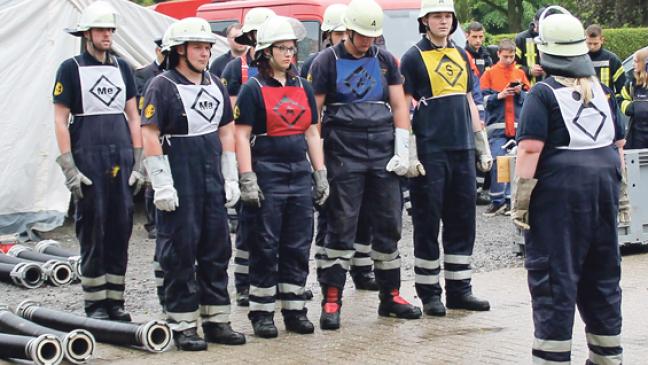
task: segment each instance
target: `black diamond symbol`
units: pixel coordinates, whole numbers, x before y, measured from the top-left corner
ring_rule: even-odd
[[[461,66],[447,56],[445,54],[440,61],[435,71],[438,74],[451,86],[455,86],[463,72],[463,70]]]
[[[122,90],[121,88],[117,86],[109,80],[106,76],[102,75],[97,81],[90,89],[90,93],[97,97],[101,102],[109,107]]]
[[[360,66],[351,73],[344,81],[345,85],[350,88],[353,93],[359,98],[363,97],[376,85],[376,81],[366,69],[362,66]]]
[[[596,141],[600,132],[602,129],[607,118],[607,116],[593,104],[591,103],[587,106],[581,103],[579,110],[576,115],[572,122],[584,133],[594,141]],[[582,113],[587,109],[593,109],[596,111],[595,114],[597,120],[599,115],[601,117],[597,124],[596,120],[587,124],[589,125],[583,125],[580,119]],[[590,132],[593,128],[591,127],[595,127],[594,133]]]
[[[206,90],[201,88],[196,97],[191,108],[197,112],[200,115],[207,121],[211,123],[220,105],[220,101]]]
[[[286,96],[284,96],[276,105],[273,110],[283,121],[291,127],[295,125],[296,123],[306,111],[304,107]]]

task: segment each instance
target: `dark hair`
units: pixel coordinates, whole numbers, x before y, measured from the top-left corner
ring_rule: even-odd
[[[603,31],[601,26],[597,24],[592,24],[586,28],[585,32],[587,36],[587,37],[594,38],[602,36]]]
[[[227,38],[232,29],[242,29],[242,24],[238,22],[236,22],[227,26],[224,32],[224,36]]]
[[[470,32],[475,32],[484,31],[484,28],[482,24],[478,22],[474,21],[467,25],[466,30],[467,33],[470,34]]]
[[[255,55],[255,56],[259,73],[263,78],[270,78],[274,77],[274,72],[270,63],[270,59],[266,56],[265,51],[266,49],[258,51],[261,54]],[[289,68],[286,72],[287,78],[299,76],[293,70],[293,68]],[[271,46],[267,48],[271,53],[274,46]],[[295,46],[297,46],[297,42],[295,40]]]
[[[179,63],[180,57],[179,53],[177,51],[177,47],[179,46],[176,46],[172,47],[168,55],[167,61],[168,63],[168,69],[172,69],[176,67]]]
[[[498,47],[498,52],[505,51],[510,51],[515,52],[516,50],[516,46],[514,42],[510,39],[505,38],[505,39],[500,40]]]

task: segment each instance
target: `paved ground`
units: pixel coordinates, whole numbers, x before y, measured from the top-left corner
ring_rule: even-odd
[[[506,265],[500,265],[490,272],[488,263],[480,264],[481,271],[474,276],[475,293],[491,300],[492,311],[483,313],[473,313],[462,311],[450,311],[448,316],[442,319],[429,317],[412,321],[379,318],[376,313],[378,302],[376,293],[356,291],[349,285],[345,292],[342,329],[334,332],[323,332],[319,329],[312,335],[286,334],[280,315],[275,318],[281,333],[277,339],[267,340],[254,337],[244,308],[233,306],[232,325],[247,334],[248,344],[242,347],[211,345],[208,352],[184,353],[171,349],[161,354],[150,354],[139,350],[100,345],[93,364],[195,364],[214,363],[243,364],[254,363],[309,364],[333,363],[340,364],[364,363],[373,364],[413,363],[430,364],[529,364],[532,338],[531,310],[525,272],[519,265],[521,260],[512,257]],[[645,364],[648,357],[648,319],[644,313],[648,296],[648,253],[623,257],[623,309],[624,317],[623,344],[625,351],[625,364]],[[152,242],[147,240],[135,242],[142,247],[130,247],[136,253],[131,255],[128,277],[127,307],[132,310],[136,320],[142,321],[160,317],[154,294],[149,264]],[[23,299],[39,300],[58,308],[80,311],[80,287],[76,285],[62,289],[47,287],[36,290],[18,290],[0,283],[3,301],[14,304]],[[413,258],[404,251],[403,282],[403,296],[419,304],[414,292],[411,271]],[[583,364],[587,355],[583,325],[577,320],[573,350],[574,363]],[[316,323],[320,312],[318,302],[314,301],[308,304],[310,318]],[[501,219],[490,222],[501,226],[498,232],[507,232],[506,220]],[[411,231],[405,228],[402,250],[408,247],[406,242],[411,241]],[[68,227],[52,234],[67,237],[70,233]],[[483,238],[478,227],[479,244],[487,245],[491,240]],[[320,297],[318,289],[313,285],[316,299]],[[513,268],[500,268],[503,266],[518,266]],[[142,234],[137,227],[135,235]]]

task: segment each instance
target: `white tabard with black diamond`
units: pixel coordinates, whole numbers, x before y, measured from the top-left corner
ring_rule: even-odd
[[[575,88],[569,87],[565,87],[558,89],[554,89],[546,83],[541,83],[548,86],[553,92],[559,104],[562,116],[570,136],[570,145],[558,148],[577,150],[593,149],[608,146],[614,142],[615,134],[614,122],[606,95],[598,82],[593,82],[593,92],[594,98],[586,107],[583,103],[582,96]]]
[[[126,88],[122,75],[118,66],[103,65],[99,66],[78,66],[82,96],[83,113],[78,115],[95,115],[118,114],[124,113],[126,101]],[[118,65],[116,58],[113,62]]]
[[[186,85],[176,84],[177,89],[182,100],[183,106],[187,117],[188,127],[188,136],[204,134],[217,131],[223,112],[223,95],[212,78],[210,85]]]

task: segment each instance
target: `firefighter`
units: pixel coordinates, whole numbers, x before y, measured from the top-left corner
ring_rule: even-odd
[[[613,90],[614,94],[619,96],[625,83],[625,72],[621,61],[617,55],[603,47],[605,39],[601,25],[593,24],[586,28],[587,45],[589,49],[589,55],[593,63],[598,78],[603,84]]]
[[[253,217],[256,222],[255,237],[249,241],[250,263],[250,308],[249,315],[255,335],[264,338],[275,338],[278,333],[273,320],[276,299],[280,300],[285,326],[288,331],[304,334],[313,333],[314,327],[307,317],[305,286],[308,273],[309,252],[313,234],[313,199],[321,206],[328,197],[328,187],[321,143],[317,125],[319,117],[312,88],[305,80],[293,73],[291,63],[297,49],[297,42],[307,33],[297,20],[273,15],[258,30],[256,55],[259,74],[251,78],[242,88],[235,108],[237,151],[241,175],[242,215]]]
[[[533,20],[529,25],[528,29],[517,34],[515,38],[516,50],[516,64],[520,66],[526,73],[531,85],[543,79],[545,74],[539,62],[537,47],[534,40],[538,35],[538,23],[539,17],[543,12],[546,9],[542,6],[536,13]]]
[[[370,242],[371,238],[368,215],[365,208],[367,204],[363,203],[360,213],[358,223],[358,227],[354,244],[355,253],[351,261],[350,272],[352,278],[356,289],[363,290],[377,291],[379,289],[372,269],[373,263],[370,256],[371,248]],[[343,4],[332,4],[326,8],[323,18],[323,22],[321,28],[326,47],[336,46],[346,38],[346,27],[343,19],[347,6]],[[325,207],[318,208],[317,231],[315,242],[316,247],[322,247],[326,233],[327,227]],[[314,60],[320,53],[310,55],[304,63],[300,71],[301,76],[308,79],[309,70],[311,65]]]
[[[499,42],[498,58],[499,62],[485,72],[481,79],[481,86],[484,96],[487,114],[486,126],[491,150],[494,157],[506,155],[506,151],[502,148],[514,139],[520,112],[530,85],[523,70],[516,67],[515,62],[515,43],[509,39],[504,39]],[[489,217],[504,213],[510,213],[510,184],[498,182],[497,173],[497,160],[495,159],[494,166],[490,172],[491,179],[490,194],[491,203],[487,208],[483,215]]]
[[[623,158],[623,124],[616,117],[616,104],[613,93],[595,78],[595,70],[589,57],[583,27],[580,21],[563,8],[551,6],[540,16],[538,43],[542,67],[550,77],[532,88],[524,103],[517,133],[518,147],[512,217],[516,226],[527,231],[525,237],[525,266],[528,272],[528,284],[532,299],[533,317],[535,331],[532,354],[534,364],[570,364],[575,304],[584,322],[589,352],[588,364],[622,364],[622,351],[620,339],[622,320],[621,316],[620,257],[617,233],[617,216]],[[551,9],[554,15],[546,16]]]
[[[648,148],[648,47],[636,52],[633,56],[634,67],[633,76],[626,84],[622,90],[621,111],[631,119],[628,125],[626,149],[641,149]]]
[[[317,252],[318,277],[323,295],[320,328],[327,329],[339,329],[342,293],[351,261],[355,251],[353,246],[363,195],[369,196],[370,225],[372,229],[372,251],[376,280],[380,288],[378,315],[410,319],[420,318],[421,311],[400,296],[400,257],[397,245],[401,231],[401,196],[398,177],[407,174],[409,162],[408,142],[409,138],[408,106],[403,95],[402,80],[394,56],[374,45],[374,40],[382,34],[383,12],[380,6],[372,0],[353,0],[348,6],[344,19],[347,30],[347,39],[336,46],[327,48],[316,59],[310,69],[319,112],[326,106],[323,116],[324,149],[331,193],[327,206],[328,228],[323,248]]]
[[[138,103],[138,108],[141,114],[143,108],[144,98],[144,94],[153,78],[168,68],[167,57],[170,47],[168,46],[171,26],[165,32],[162,39],[155,40],[156,46],[156,60],[148,66],[138,70],[135,73],[135,81],[138,91],[139,102]],[[144,225],[150,239],[156,239],[155,217],[154,190],[148,180],[145,187],[145,211],[147,223]],[[163,280],[163,272],[154,252],[153,263],[153,267],[156,284],[156,292],[163,312],[165,303]]]
[[[442,290],[439,281],[440,266],[438,237],[440,220],[444,224],[442,236],[444,251],[443,258],[447,308],[483,311],[491,309],[488,301],[479,299],[472,294],[470,263],[474,245],[475,235],[476,194],[475,189],[475,160],[479,171],[488,172],[493,164],[486,133],[472,95],[473,83],[467,56],[462,49],[449,42],[448,37],[458,26],[453,1],[423,0],[419,16],[419,30],[425,36],[404,54],[401,63],[401,71],[405,79],[404,87],[409,103],[414,98],[417,104],[414,112],[412,124],[417,146],[411,146],[411,151],[415,151],[426,172],[425,176],[414,177],[410,181],[410,193],[414,231],[415,277],[416,290],[428,315],[444,316],[447,310],[441,301]]]
[[[152,78],[163,72],[166,55],[162,51],[162,38],[154,40],[156,47],[155,49],[156,57],[154,61],[148,65],[137,70],[134,73],[135,84],[137,89],[138,101],[138,111],[141,112],[145,88]],[[145,187],[144,196],[145,202],[144,206],[146,221],[144,227],[147,232],[149,239],[156,239],[155,222],[155,206],[153,202],[153,191],[148,182]]]
[[[236,39],[241,33],[242,24],[237,22],[229,25],[225,30],[225,34],[230,50],[214,60],[210,66],[209,71],[213,73],[216,77],[220,78],[227,64],[234,59],[242,56],[246,52],[248,47],[244,44],[236,43]]]
[[[275,14],[271,9],[259,7],[252,9],[246,13],[241,31],[243,33],[234,39],[237,43],[250,46],[245,53],[229,62],[223,71],[221,81],[227,88],[232,105],[236,104],[237,96],[242,86],[252,77],[256,76],[258,72],[255,56],[256,36],[260,25],[267,19]],[[243,215],[239,206],[237,210],[239,220],[236,232],[234,263],[235,286],[237,294],[236,302],[240,306],[249,306],[249,260],[248,241],[254,237],[255,225],[253,217]]]
[[[327,48],[339,44],[346,36],[346,27],[344,24],[343,17],[348,5],[344,4],[330,4],[325,10],[323,17],[323,21],[320,28],[322,32],[322,48]],[[317,52],[310,55],[304,62],[300,70],[300,76],[304,78],[308,78],[309,71],[313,61],[321,52]]]
[[[466,28],[467,35],[466,36],[467,40],[465,49],[469,60],[471,68],[478,78],[482,76],[486,70],[493,66],[493,61],[489,53],[483,45],[485,37],[485,31],[483,25],[478,22],[471,22]]]
[[[145,182],[141,166],[142,144],[139,114],[137,113],[136,90],[130,67],[126,62],[110,54],[113,34],[117,27],[117,13],[107,2],[96,1],[83,10],[78,25],[68,33],[86,39],[85,51],[80,55],[64,61],[58,69],[53,94],[56,136],[61,155],[56,159],[66,178],[66,185],[72,193],[76,207],[75,219],[77,236],[81,249],[82,285],[87,316],[92,318],[130,321],[131,317],[124,309],[124,295],[128,245],[133,223],[133,197]],[[70,113],[74,117],[68,125]]]
[[[157,208],[157,229],[156,254],[164,275],[165,312],[173,333],[175,344],[180,350],[199,351],[208,348],[205,341],[233,345],[246,343],[244,335],[232,330],[229,322],[230,300],[227,289],[228,279],[227,268],[231,253],[228,235],[226,206],[233,206],[239,198],[238,178],[234,148],[234,127],[231,107],[225,88],[206,71],[212,46],[216,41],[208,23],[200,18],[186,18],[174,24],[170,30],[169,70],[154,78],[146,92],[142,117],[144,144],[146,157],[144,162],[154,190],[154,202]],[[205,340],[197,335],[196,328],[200,316]]]

